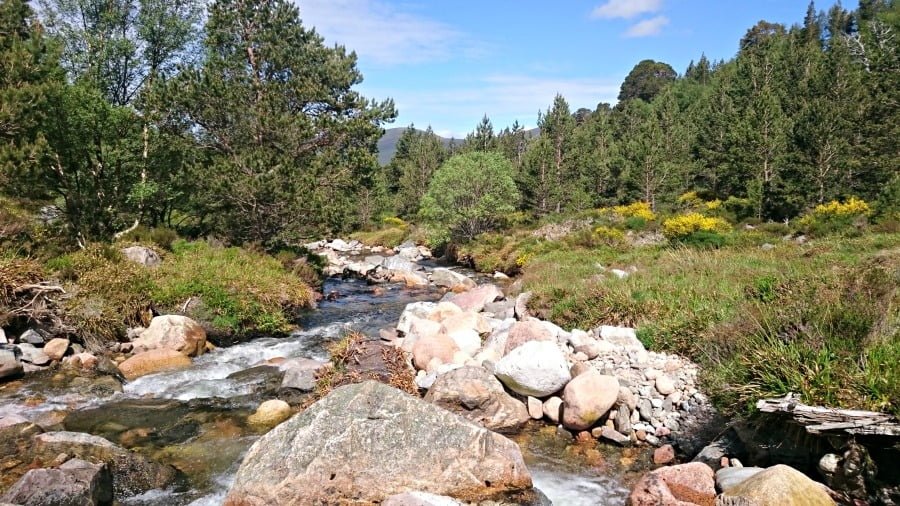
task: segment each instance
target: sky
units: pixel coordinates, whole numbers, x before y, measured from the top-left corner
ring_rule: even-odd
[[[535,127],[539,111],[547,109],[557,92],[566,97],[573,111],[581,107],[594,108],[601,102],[615,103],[622,80],[639,60],[652,59],[670,64],[679,74],[703,53],[712,60],[729,59],[735,55],[740,37],[759,20],[792,24],[803,21],[809,0],[354,0],[297,0],[304,26],[314,26],[329,44],[341,44],[357,53],[364,82],[357,89],[370,99],[394,98],[399,113],[396,122],[386,127],[430,126],[441,136],[463,138],[487,114],[497,131],[517,120],[528,128]],[[828,9],[834,0],[818,0],[816,9]],[[842,2],[847,9],[856,8],[857,0]]]

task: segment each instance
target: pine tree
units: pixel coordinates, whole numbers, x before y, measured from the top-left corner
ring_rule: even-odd
[[[374,146],[382,133],[381,124],[395,116],[392,100],[377,103],[366,99],[352,88],[363,79],[356,66],[356,57],[340,46],[327,47],[317,32],[303,28],[296,5],[286,0],[224,0],[212,3],[205,29],[205,60],[199,69],[187,71],[167,87],[175,110],[195,126],[193,134],[198,138],[209,165],[197,167],[196,177],[206,181],[197,198],[211,230],[236,243],[251,241],[273,245],[295,242],[315,234],[347,230],[358,224],[357,196],[362,189],[372,187],[379,175]]]
[[[390,164],[390,172],[397,175],[398,180],[396,196],[396,209],[399,215],[405,217],[412,217],[417,213],[421,200],[427,189],[434,172],[440,167],[447,157],[446,151],[441,142],[440,138],[435,134],[430,126],[423,132],[417,130],[411,126],[401,136],[397,145],[398,149]]]
[[[38,167],[49,162],[50,154],[43,126],[52,119],[49,115],[49,101],[62,83],[62,74],[57,61],[55,52],[43,35],[43,29],[36,19],[33,12],[24,0],[4,0],[0,5],[0,191],[20,193],[28,190],[40,175]]]
[[[479,152],[489,152],[497,149],[497,142],[492,123],[486,114],[476,127],[475,131],[467,136],[461,149],[464,152],[478,151]]]

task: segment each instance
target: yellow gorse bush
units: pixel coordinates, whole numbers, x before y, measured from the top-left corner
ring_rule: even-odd
[[[624,239],[624,231],[615,228],[604,226],[599,226],[594,230],[594,234],[600,239],[605,241],[616,242]]]
[[[696,191],[689,191],[679,196],[677,200],[678,204],[684,204],[691,207],[695,206],[701,203],[702,199],[698,195]]]
[[[868,203],[855,197],[851,197],[843,203],[835,200],[825,204],[819,205],[810,213],[818,217],[825,217],[834,216],[836,217],[862,215],[869,215],[872,211]]]
[[[715,211],[722,207],[722,201],[718,199],[717,199],[703,203],[706,210],[711,211]]]
[[[385,217],[382,221],[385,225],[404,228],[408,225],[405,221],[397,217]]]
[[[612,208],[612,212],[626,219],[634,217],[643,219],[649,221],[656,219],[656,215],[653,212],[649,203],[645,202],[635,202],[627,205],[616,206]]]
[[[730,224],[722,218],[714,217],[708,217],[698,213],[691,213],[667,219],[663,222],[663,235],[669,239],[677,239],[685,237],[695,232],[701,231],[722,233],[727,232],[731,229]]]

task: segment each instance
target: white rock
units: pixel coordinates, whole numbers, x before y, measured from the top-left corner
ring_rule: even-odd
[[[568,365],[564,354],[556,343],[547,341],[530,341],[514,349],[495,365],[495,374],[508,388],[522,395],[530,395],[536,397],[547,397],[561,390],[571,378]]]
[[[407,305],[401,315],[397,325],[397,330],[405,334],[410,332],[412,321],[412,317],[416,317],[424,319],[428,319],[428,316],[437,308],[437,304],[433,302],[415,302]]]

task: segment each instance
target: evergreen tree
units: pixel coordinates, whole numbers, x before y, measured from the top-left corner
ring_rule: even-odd
[[[377,184],[378,168],[374,154],[382,123],[395,117],[393,101],[377,103],[364,98],[352,88],[363,79],[356,67],[356,57],[340,46],[326,48],[319,34],[302,26],[296,6],[287,0],[224,0],[212,3],[205,29],[205,60],[199,69],[186,71],[166,88],[175,102],[171,105],[195,127],[193,133],[198,139],[209,162],[197,168],[196,177],[206,181],[196,197],[206,217],[205,226],[235,243],[247,241],[269,244],[293,243],[315,234],[348,230],[358,224],[359,210],[356,206],[361,190]]]
[[[391,174],[395,174],[398,179],[396,197],[396,208],[399,215],[405,217],[414,216],[418,211],[421,199],[426,191],[432,176],[447,157],[446,151],[441,142],[440,138],[435,134],[430,126],[423,132],[410,126],[401,136],[397,144],[397,152],[389,164]]]
[[[622,84],[618,98],[620,103],[633,99],[639,99],[649,102],[667,86],[677,78],[677,74],[671,66],[665,63],[652,60],[642,60],[628,74]]]
[[[39,167],[50,162],[45,127],[47,122],[54,120],[48,116],[49,102],[62,84],[61,73],[54,51],[43,35],[43,29],[36,19],[33,12],[24,0],[4,0],[0,5],[0,191],[19,193],[28,189],[40,175]]]
[[[491,121],[485,114],[480,122],[476,127],[476,130],[467,136],[462,147],[462,151],[466,152],[470,151],[487,152],[494,151],[497,147],[497,141]]]

